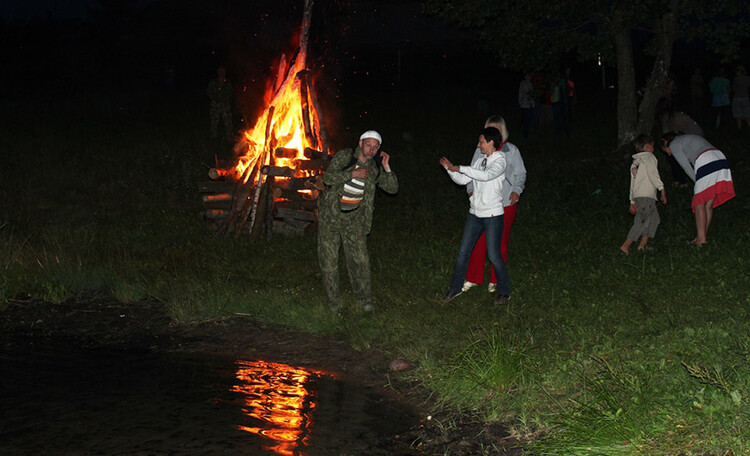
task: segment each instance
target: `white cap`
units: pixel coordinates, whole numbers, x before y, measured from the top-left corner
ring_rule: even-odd
[[[367,138],[371,138],[375,139],[381,144],[382,144],[382,140],[381,136],[377,131],[373,130],[369,130],[365,132],[360,136],[360,141],[365,139]]]

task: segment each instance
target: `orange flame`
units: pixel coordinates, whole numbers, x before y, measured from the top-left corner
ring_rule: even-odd
[[[241,141],[247,144],[246,151],[235,166],[236,174],[242,177],[243,183],[248,181],[256,165],[262,160],[261,166],[271,164],[282,167],[294,167],[294,160],[305,160],[304,151],[305,147],[313,147],[314,141],[322,145],[318,130],[319,116],[309,99],[310,95],[309,90],[303,93],[301,85],[306,83],[297,78],[297,74],[304,69],[305,56],[301,54],[296,57],[293,67],[285,72],[286,60],[282,55],[279,72],[275,84],[269,86],[265,98],[270,101],[252,129],[245,131]],[[277,158],[273,156],[274,149],[279,147],[297,150],[297,156],[289,158]],[[305,132],[304,116],[308,115],[312,138],[308,138]],[[266,139],[266,130],[269,123],[269,115],[272,115],[268,137]],[[303,109],[303,104],[308,106],[307,114]]]

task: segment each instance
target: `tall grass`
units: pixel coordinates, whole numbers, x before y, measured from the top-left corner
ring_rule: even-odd
[[[393,106],[392,93],[371,100],[366,118],[349,115],[353,122],[337,129],[352,132],[377,126],[401,183],[398,197],[378,196],[370,245],[376,313],[357,312],[342,272],[346,306],[342,316],[326,311],[317,264],[315,237],[256,240],[215,237],[204,228],[196,186],[216,157],[229,158],[229,148],[206,139],[205,113],[200,102],[191,99],[91,98],[81,106],[62,103],[3,105],[0,129],[0,287],[2,303],[24,292],[55,302],[90,288],[105,290],[135,306],[146,296],[166,301],[176,322],[187,323],[238,314],[307,331],[331,334],[359,348],[373,347],[415,361],[417,368],[407,374],[432,390],[436,406],[471,410],[490,420],[507,419],[537,454],[742,454],[750,448],[750,335],[747,330],[750,288],[746,275],[750,245],[746,192],[750,167],[746,139],[729,130],[709,132],[709,139],[724,151],[731,162],[739,197],[716,210],[706,247],[688,246],[694,230],[689,191],[668,186],[669,205],[659,205],[662,221],[651,251],[624,256],[618,250],[633,220],[627,211],[628,151],[616,150],[614,114],[603,106],[581,104],[571,138],[555,136],[549,129],[527,139],[514,135],[520,128],[511,120],[511,140],[521,149],[529,174],[511,239],[509,265],[514,299],[497,307],[484,287],[476,287],[447,305],[439,301],[448,286],[468,205],[465,190],[453,185],[436,163],[443,154],[458,163],[470,160],[481,118],[471,95],[439,98],[426,94],[409,94],[423,101]],[[663,154],[658,156],[663,180],[671,182]],[[336,141],[348,146],[357,138],[354,133]],[[352,104],[346,107],[352,112],[366,111]]]

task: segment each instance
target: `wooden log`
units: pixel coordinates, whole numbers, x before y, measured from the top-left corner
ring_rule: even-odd
[[[321,158],[317,159],[309,160],[295,160],[294,163],[295,168],[299,170],[323,170],[328,166],[328,161]]]
[[[273,188],[275,177],[271,176],[268,176],[265,183],[266,209],[264,220],[265,234],[265,239],[270,240],[272,235],[273,221],[273,207],[274,203]]]
[[[310,189],[300,189],[303,190],[307,190],[307,192],[301,192],[297,190],[288,189],[277,187],[273,188],[273,197],[277,199],[302,200],[313,200],[317,199],[318,195],[316,190]]]
[[[287,209],[306,210],[311,211],[317,209],[318,205],[318,200],[305,200],[299,201],[285,200],[275,202],[275,207],[279,209]]]
[[[314,176],[280,178],[275,181],[275,188],[279,188],[296,191],[306,189],[310,189],[323,190],[323,174],[318,174]]]
[[[308,159],[317,159],[324,158],[324,154],[320,151],[307,147],[306,147],[303,152],[304,157]]]
[[[298,220],[312,222],[316,221],[315,213],[311,211],[300,210],[285,208],[278,208],[278,206],[275,210],[275,217],[290,220]]]
[[[306,137],[308,141],[313,147],[317,147],[317,138],[312,129],[310,115],[308,88],[308,74],[307,70],[302,70],[297,73],[297,77],[301,83],[299,84],[300,90],[300,98],[303,123]]]
[[[276,177],[280,176],[285,177],[292,177],[294,174],[294,169],[287,167],[280,167],[267,165],[262,167],[262,174],[269,176]]]
[[[236,178],[236,170],[233,168],[212,168],[208,170],[208,175],[211,179],[216,180],[222,178],[229,178],[233,180]]]
[[[316,115],[315,117],[318,123],[318,131],[320,135],[322,143],[320,146],[320,150],[322,151],[324,159],[329,159],[328,143],[326,130],[321,108],[317,98],[316,92],[313,88],[310,91],[311,98]]]
[[[275,158],[296,158],[298,154],[298,150],[297,149],[287,148],[276,148],[274,154]]]
[[[230,193],[234,192],[237,183],[232,181],[208,181],[199,183],[198,188],[199,193]]]
[[[304,6],[303,17],[301,25],[300,40],[300,52],[306,59],[309,37],[309,32],[311,24],[311,18],[313,7],[313,0],[305,0]],[[306,67],[305,62],[303,62],[303,67]]]
[[[204,203],[219,202],[230,201],[233,199],[233,195],[229,193],[220,193],[216,194],[207,194],[202,196],[202,200]]]
[[[261,186],[263,181],[263,177],[262,168],[260,168],[260,172],[258,174],[258,179],[254,199],[251,210],[250,230],[252,232],[256,216],[257,207],[261,190]],[[269,138],[273,115],[275,110],[275,106],[271,106],[269,109],[268,119],[265,131],[265,141],[266,143],[259,159],[259,165],[262,165],[265,161],[266,150],[270,148],[269,143]],[[245,211],[242,218],[241,225],[244,225],[249,212]],[[236,230],[235,238],[239,235],[240,230]]]
[[[229,213],[229,211],[228,210],[220,209],[208,209],[204,211],[204,216],[209,219],[222,219],[227,217]]]

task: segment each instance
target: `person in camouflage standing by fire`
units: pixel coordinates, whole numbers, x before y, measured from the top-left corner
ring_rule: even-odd
[[[362,134],[357,149],[342,149],[335,155],[324,174],[325,189],[322,196],[319,209],[318,257],[329,307],[334,311],[338,311],[341,307],[338,266],[339,262],[339,251],[342,243],[351,285],[356,299],[364,311],[369,312],[374,310],[371,294],[371,281],[369,257],[366,242],[371,226],[376,186],[391,194],[398,192],[398,182],[395,173],[391,169],[388,154],[379,150],[382,140],[380,134],[372,129]]]
[[[218,124],[221,119],[225,132],[225,139],[230,140],[232,136],[232,104],[233,90],[231,82],[226,77],[226,71],[224,67],[219,67],[216,72],[217,77],[210,81],[207,88],[207,94],[210,99],[210,131],[212,138],[217,138],[218,134]]]

